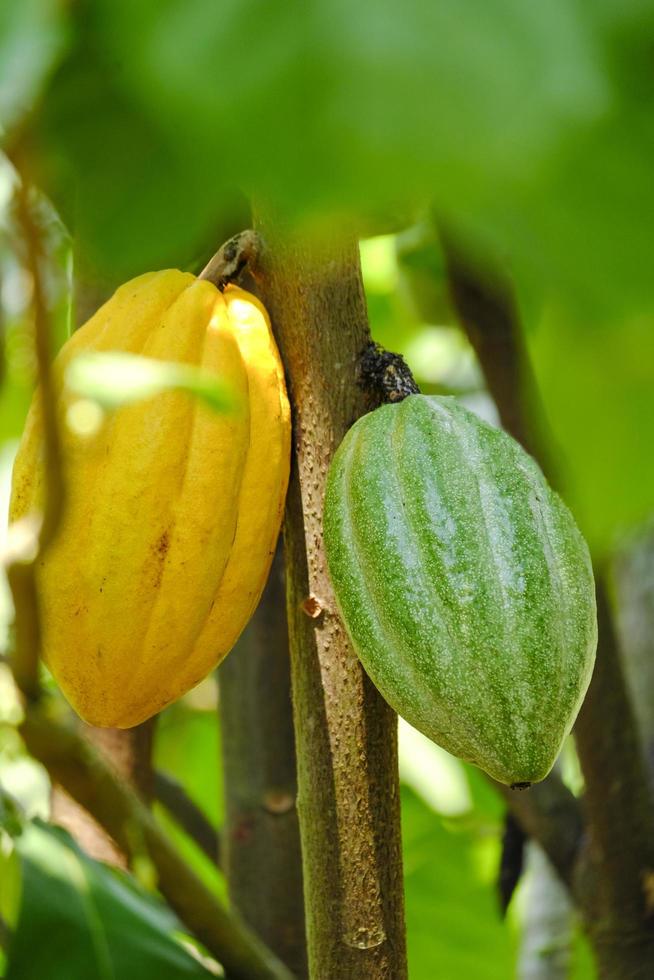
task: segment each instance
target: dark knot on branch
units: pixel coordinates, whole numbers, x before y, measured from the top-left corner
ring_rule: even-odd
[[[414,379],[410,369],[401,355],[387,350],[375,342],[370,342],[361,354],[358,367],[358,381],[361,387],[373,394],[383,402],[399,402],[410,395],[419,393],[419,388]]]

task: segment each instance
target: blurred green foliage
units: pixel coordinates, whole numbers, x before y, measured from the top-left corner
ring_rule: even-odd
[[[132,877],[90,859],[63,829],[36,821],[26,825],[16,842],[16,849],[22,863],[23,900],[15,932],[10,943],[6,980],[88,980],[92,977],[102,980],[118,977],[162,978],[205,978],[212,975],[173,935],[184,931],[173,913],[157,899],[140,888]]]
[[[217,16],[210,0],[84,0],[70,8],[36,0],[8,0],[0,27],[8,77],[4,145],[51,197],[73,231],[83,258],[114,281],[161,265],[193,266],[224,234],[247,221],[243,193],[272,204],[285,219],[309,228],[401,231],[398,254],[413,295],[409,311],[405,294],[388,305],[371,289],[371,315],[383,343],[399,330],[408,341],[419,317],[430,326],[450,323],[438,246],[406,247],[414,217],[429,207],[480,256],[502,261],[514,278],[546,409],[564,459],[569,498],[595,550],[605,552],[618,532],[646,518],[654,495],[654,455],[645,451],[641,435],[654,425],[654,258],[648,238],[654,198],[650,164],[654,147],[650,45],[654,8],[644,0],[529,4],[511,0],[384,3],[228,1]],[[14,415],[21,405],[15,382],[3,397]],[[426,389],[438,388],[430,365]]]

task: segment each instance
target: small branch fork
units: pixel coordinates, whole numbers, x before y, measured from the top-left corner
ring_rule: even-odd
[[[15,608],[15,646],[11,664],[16,683],[24,698],[24,719],[18,728],[30,753],[46,767],[52,778],[95,818],[131,859],[141,856],[144,848],[155,869],[160,890],[178,916],[216,958],[234,980],[292,980],[292,974],[234,914],[223,907],[190,870],[153,819],[147,808],[80,734],[79,728],[56,716],[50,699],[43,697],[39,682],[39,660],[43,643],[36,573],[38,563],[59,529],[64,500],[64,493],[55,386],[50,368],[49,321],[40,265],[40,234],[30,212],[27,188],[19,190],[18,206],[27,253],[27,264],[33,279],[34,335],[41,406],[44,420],[47,497],[37,552],[29,561],[14,560],[7,570]],[[228,281],[229,269],[221,275],[217,259],[213,264],[220,277]],[[237,254],[225,246],[228,253],[233,263]]]

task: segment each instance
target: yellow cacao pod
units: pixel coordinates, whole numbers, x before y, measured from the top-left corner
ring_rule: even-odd
[[[253,612],[265,584],[279,531],[289,473],[290,417],[282,367],[266,311],[257,298],[231,285],[222,293],[212,284],[173,269],[143,275],[127,283],[64,345],[55,363],[55,378],[60,379],[73,356],[83,352],[120,351],[199,367],[230,382],[240,408],[222,415],[183,391],[170,390],[112,412],[94,438],[84,439],[61,424],[66,492],[64,513],[57,537],[46,551],[37,572],[43,627],[43,656],[59,685],[79,715],[93,725],[127,728],[144,721],[197,684],[230,651]],[[41,510],[43,425],[37,397],[30,410],[14,467],[10,520]],[[61,388],[61,419],[73,396]]]

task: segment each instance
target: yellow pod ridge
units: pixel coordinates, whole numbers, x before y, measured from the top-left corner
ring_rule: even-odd
[[[58,379],[73,356],[86,351],[125,351],[157,359],[197,366],[229,382],[240,408],[222,415],[186,393],[172,390],[114,411],[94,438],[85,440],[61,424],[66,487],[65,510],[58,536],[42,558],[37,577],[43,622],[43,656],[60,687],[79,715],[92,725],[127,728],[142,722],[198,684],[229,652],[254,611],[267,577],[281,522],[289,474],[290,414],[281,362],[265,309],[254,296],[232,285],[222,293],[212,284],[176,270],[149,273],[127,283],[64,345],[53,368]],[[31,407],[14,467],[10,511],[11,522],[41,508],[43,423],[36,398]],[[64,388],[61,398],[62,419],[72,396]]]

